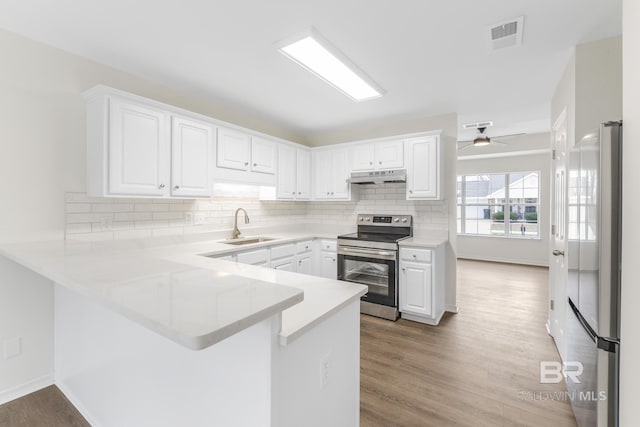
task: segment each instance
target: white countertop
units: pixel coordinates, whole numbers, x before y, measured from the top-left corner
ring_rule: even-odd
[[[366,292],[366,287],[362,285],[209,258],[200,254],[220,254],[314,238],[335,238],[336,234],[330,231],[311,233],[307,231],[263,234],[278,240],[241,246],[222,244],[207,234],[186,237],[105,242],[43,242],[11,244],[0,247],[0,254],[61,285],[71,288],[108,306],[130,319],[172,340],[192,349],[202,349],[282,311],[282,327],[279,340],[284,346]]]

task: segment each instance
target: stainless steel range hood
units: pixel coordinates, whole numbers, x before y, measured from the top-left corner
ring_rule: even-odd
[[[374,184],[392,182],[406,182],[406,169],[397,169],[393,170],[376,171],[366,172],[352,172],[351,177],[346,181],[353,184]]]

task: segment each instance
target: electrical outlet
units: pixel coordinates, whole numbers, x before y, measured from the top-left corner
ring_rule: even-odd
[[[329,355],[326,355],[321,361],[321,389],[325,389],[327,386],[329,382],[329,374],[330,366]]]
[[[205,213],[196,213],[194,219],[195,226],[196,225],[200,225],[205,223]]]
[[[101,231],[111,231],[112,229],[112,222],[111,218],[105,217],[103,217],[102,216],[100,225]]]
[[[15,357],[19,356],[21,353],[21,337],[16,337],[4,341],[4,359],[6,360]]]
[[[194,216],[193,212],[186,212],[185,215],[185,224],[188,225],[193,225],[194,223]]]

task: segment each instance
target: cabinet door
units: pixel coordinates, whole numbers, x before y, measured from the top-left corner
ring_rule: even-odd
[[[331,177],[332,187],[330,190],[330,199],[349,199],[350,195],[350,185],[347,181],[350,175],[348,161],[348,152],[346,148],[339,149],[335,149],[331,151]]]
[[[360,145],[357,145],[350,148],[351,167],[351,171],[370,171],[375,169],[375,165],[374,163],[375,157],[375,153],[374,144],[364,144]]]
[[[331,178],[331,160],[331,151],[327,150],[323,150],[321,151],[317,151],[313,153],[313,163],[314,185],[314,197],[317,199],[326,199],[330,198]]]
[[[225,128],[218,128],[217,141],[217,157],[216,163],[218,167],[245,171],[249,170],[251,140],[250,136],[241,132]]]
[[[213,150],[214,142],[213,138],[214,130],[209,124],[179,117],[172,117],[172,166],[171,195],[181,197],[210,197],[212,193],[213,182],[211,177],[213,166]]]
[[[408,141],[407,174],[407,199],[438,199],[440,195],[439,186],[439,137],[435,137],[416,138],[418,139]]]
[[[255,172],[271,174],[276,174],[277,142],[258,137],[251,137],[251,171]]]
[[[297,272],[297,266],[295,256],[290,256],[292,257],[283,258],[271,261],[271,266],[273,269],[293,272]]]
[[[424,263],[401,262],[400,267],[399,300],[401,312],[405,312],[427,316],[432,316],[432,305],[433,301],[432,296],[432,265]]]
[[[399,140],[397,141],[390,141],[380,142],[375,144],[375,160],[377,169],[385,169],[402,168],[404,165],[404,140]]]
[[[277,199],[295,199],[296,195],[296,148],[283,144],[278,147],[278,164],[277,187]]]
[[[296,198],[299,200],[308,200],[311,196],[311,152],[308,150],[297,148],[296,153],[297,157],[296,162],[296,185],[297,193]]]
[[[297,272],[303,274],[314,275],[313,266],[313,261],[311,253],[307,253],[309,254],[298,255],[298,259]]]
[[[331,279],[337,279],[337,254],[329,252],[322,252],[321,257],[321,272],[320,276]]]
[[[110,194],[164,196],[169,194],[170,163],[169,120],[165,112],[134,103],[111,98],[109,109],[109,190]]]

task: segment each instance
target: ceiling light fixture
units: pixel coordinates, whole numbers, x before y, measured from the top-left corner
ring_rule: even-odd
[[[278,44],[278,50],[286,56],[351,98],[356,101],[364,101],[382,96],[384,92],[381,88],[341,52],[320,35],[317,30],[312,27],[309,31]]]
[[[478,129],[479,133],[473,141],[473,145],[477,147],[489,145],[490,143],[490,138],[485,134],[484,133],[486,129],[486,127],[479,127]]]

